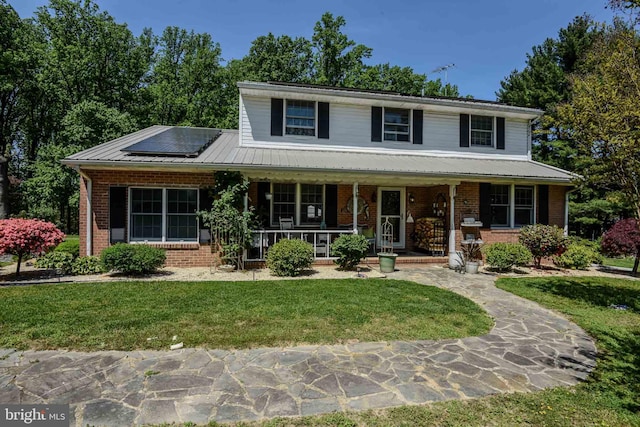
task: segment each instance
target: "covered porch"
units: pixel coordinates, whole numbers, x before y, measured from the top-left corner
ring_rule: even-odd
[[[290,171],[279,173],[265,171],[261,173],[244,174],[250,184],[246,204],[247,208],[254,207],[261,226],[254,231],[252,241],[245,258],[248,262],[263,262],[270,247],[281,239],[300,239],[312,244],[317,263],[331,262],[331,244],[342,234],[363,234],[369,242],[368,263],[377,263],[376,255],[381,245],[380,226],[387,220],[393,225],[393,250],[401,255],[398,262],[446,262],[450,252],[455,252],[455,191],[460,181],[415,176],[380,174],[340,174],[299,172],[295,173]]]

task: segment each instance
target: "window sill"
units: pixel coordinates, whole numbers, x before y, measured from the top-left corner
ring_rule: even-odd
[[[489,229],[493,232],[500,233],[510,233],[519,231],[522,228],[520,227],[513,227],[515,228],[507,227],[492,227]]]
[[[147,241],[133,241],[129,243],[136,244],[147,244],[147,245],[162,249],[177,249],[192,250],[196,250],[200,248],[201,244],[196,241],[188,242],[169,242]],[[209,246],[206,243],[205,246]]]

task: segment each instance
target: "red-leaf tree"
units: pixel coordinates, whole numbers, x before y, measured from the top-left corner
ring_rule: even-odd
[[[631,255],[635,256],[635,260],[633,270],[633,275],[637,274],[640,254],[640,232],[638,220],[632,218],[617,221],[602,237],[601,246],[602,250],[605,254],[614,256],[627,255]]]
[[[0,220],[0,254],[12,254],[18,256],[18,260],[16,272],[16,276],[19,276],[21,262],[24,255],[33,254],[40,254],[46,251],[62,242],[65,236],[54,224],[40,220],[15,218],[11,219]]]

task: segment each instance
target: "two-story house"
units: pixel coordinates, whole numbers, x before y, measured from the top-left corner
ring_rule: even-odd
[[[374,246],[379,246],[381,225],[387,221],[393,225],[393,245],[397,251],[442,262],[459,248],[461,241],[480,238],[486,243],[516,240],[520,226],[535,223],[554,224],[564,228],[567,221],[567,192],[571,187],[572,174],[531,160],[531,123],[542,111],[468,99],[407,96],[395,93],[292,84],[240,82],[239,130],[153,126],[73,155],[63,161],[79,171],[81,178],[80,223],[81,253],[96,254],[114,242],[147,242],[167,249],[167,265],[185,266],[208,265],[210,258],[207,233],[199,228],[196,211],[207,207],[215,170],[238,171],[251,183],[246,205],[255,207],[263,223],[246,255],[249,260],[262,260],[269,246],[282,237],[301,238],[313,244],[317,258],[328,258],[330,244],[340,233],[357,232],[365,234]]]

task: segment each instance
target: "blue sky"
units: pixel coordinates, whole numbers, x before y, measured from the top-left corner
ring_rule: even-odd
[[[520,0],[412,0],[383,1],[379,0],[224,0],[97,0],[102,10],[106,10],[119,22],[125,22],[136,35],[145,27],[151,27],[157,35],[167,26],[172,25],[200,32],[208,32],[221,45],[224,59],[239,58],[245,55],[254,39],[269,32],[310,38],[316,21],[327,11],[344,16],[347,22],[344,32],[352,39],[374,49],[370,64],[389,62],[394,65],[410,66],[417,72],[428,74],[430,78],[438,78],[432,71],[441,66],[454,63],[455,67],[448,71],[448,81],[459,86],[462,95],[470,94],[478,99],[494,100],[501,80],[514,69],[521,69],[532,46],[542,43],[545,38],[553,37],[576,16],[587,13],[597,20],[611,22],[612,12],[605,8],[606,0],[539,0],[532,2]],[[37,7],[48,2],[44,0],[8,0],[23,18],[31,16]]]

